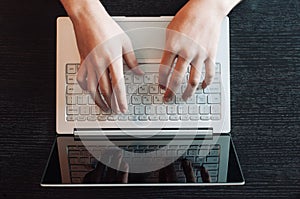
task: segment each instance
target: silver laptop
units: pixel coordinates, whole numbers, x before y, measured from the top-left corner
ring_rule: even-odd
[[[182,100],[181,95],[187,83],[188,75],[187,70],[186,79],[173,100],[167,103],[162,100],[164,92],[158,85],[158,69],[165,42],[165,29],[173,17],[114,17],[115,21],[121,26],[131,39],[139,65],[146,74],[142,76],[133,75],[124,64],[124,75],[127,94],[128,110],[125,114],[117,114],[110,112],[104,112],[97,107],[88,92],[82,90],[76,80],[76,74],[78,70],[80,61],[75,35],[71,21],[68,17],[59,17],[57,21],[57,85],[56,126],[57,138],[53,146],[42,180],[41,185],[46,186],[106,186],[187,185],[223,185],[244,184],[244,180],[230,134],[230,111],[229,46],[229,19],[225,18],[222,25],[221,33],[215,67],[216,74],[213,83],[204,90],[199,86],[195,94],[187,101]]]

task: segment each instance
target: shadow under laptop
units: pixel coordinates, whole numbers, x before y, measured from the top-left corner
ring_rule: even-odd
[[[108,145],[107,141],[95,140],[83,142],[70,136],[58,136],[53,145],[52,151],[41,182],[41,186],[108,186],[117,185],[122,186],[127,185],[131,186],[164,185],[239,185],[244,184],[244,179],[233,143],[229,134],[221,134],[208,139],[196,138],[190,142],[186,140],[181,139],[176,142],[169,140],[154,139],[118,140],[111,139],[112,144]]]

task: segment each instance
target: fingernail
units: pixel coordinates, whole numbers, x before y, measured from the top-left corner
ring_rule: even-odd
[[[202,89],[205,89],[207,86],[206,82],[204,80],[202,83]]]
[[[164,90],[165,90],[166,87],[163,85],[159,84],[159,87]]]

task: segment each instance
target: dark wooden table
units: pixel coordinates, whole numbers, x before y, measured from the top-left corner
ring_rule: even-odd
[[[196,187],[124,188],[48,189],[40,187],[39,182],[55,136],[55,17],[66,14],[57,0],[29,0],[25,1],[13,0],[0,0],[0,86],[1,90],[0,99],[0,166],[0,198],[73,198],[133,197],[142,196],[149,198],[165,197],[182,198],[222,198],[300,198],[300,85],[300,0],[273,0],[265,1],[259,0],[245,1],[230,14],[231,20],[231,95],[232,117],[232,132],[246,180],[246,185],[238,187]],[[145,1],[141,0],[102,0],[111,15],[173,15],[186,2],[183,0]]]

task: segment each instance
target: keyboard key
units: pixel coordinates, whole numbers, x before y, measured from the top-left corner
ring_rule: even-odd
[[[67,64],[66,69],[67,74],[76,74],[77,70],[77,68],[76,64]]]
[[[149,120],[152,121],[158,121],[159,120],[159,116],[155,116],[151,115],[150,117],[149,115]]]
[[[172,115],[170,116],[169,117],[170,121],[176,121],[180,120],[180,117],[177,115]]]
[[[211,120],[220,120],[221,118],[221,116],[219,115],[212,115],[211,118]]]
[[[206,160],[207,163],[219,163],[219,157],[207,157]]]
[[[208,95],[208,103],[211,104],[218,104],[222,101],[221,100],[220,94],[210,94],[212,95]]]
[[[66,80],[67,84],[77,84],[76,75],[67,75]]]
[[[215,71],[215,73],[221,73],[221,64],[220,63],[216,63],[215,68],[216,66]]]
[[[142,96],[142,103],[146,105],[147,104],[152,104],[152,96]]]
[[[98,121],[106,121],[107,120],[107,116],[99,116],[97,117]]]
[[[220,93],[221,91],[220,84],[219,83],[215,83],[210,85],[205,89],[204,90],[205,95],[206,94],[215,93]]]
[[[75,105],[76,103],[76,96],[72,95],[70,95],[66,97],[67,99],[67,104],[70,105]]]
[[[210,106],[206,105],[200,105],[200,114],[203,115],[208,115],[210,112]]]
[[[150,85],[149,88],[149,93],[152,94],[158,94],[159,93],[159,89],[157,85]]]
[[[88,96],[88,103],[91,105],[95,105],[95,103],[92,97],[93,96]]]
[[[144,107],[146,108],[146,114],[149,115],[154,115],[155,113],[155,107],[151,105],[149,106]]]
[[[198,94],[200,95],[196,95],[196,103],[199,104],[206,104],[207,102],[207,96],[203,94]]]
[[[82,94],[82,90],[80,86],[76,84],[74,85],[68,85],[67,88],[67,94]]]
[[[88,96],[79,95],[78,97],[77,95],[77,103],[80,105],[86,105],[88,101]]]
[[[147,121],[148,120],[148,116],[144,115],[142,116],[140,116],[138,117],[139,121]]]
[[[134,113],[137,115],[144,115],[145,113],[145,107],[143,106],[135,106],[134,109]]]
[[[142,84],[143,82],[143,76],[138,75],[134,75],[133,82],[136,84]]]
[[[79,108],[76,106],[67,106],[67,110],[66,111],[68,115],[75,115],[79,114]]]
[[[204,121],[209,120],[210,120],[210,117],[208,116],[200,116],[201,121],[202,120],[206,120]]]
[[[80,114],[83,115],[89,115],[90,112],[89,107],[85,106],[81,106],[80,109]]]
[[[196,98],[194,94],[193,96],[189,98],[186,102],[188,104],[195,104],[196,102]]]
[[[142,99],[141,96],[134,95],[131,97],[131,101],[133,105],[140,105],[142,103]]]
[[[145,74],[144,77],[144,83],[149,84],[155,83],[154,82],[154,78],[153,74]]]
[[[124,76],[125,84],[131,84],[133,82],[132,77],[132,75],[126,74]]]
[[[180,116],[180,119],[183,121],[188,121],[189,120],[189,116],[187,115],[184,115]]]
[[[143,85],[139,87],[138,90],[139,94],[147,94],[148,92],[148,86],[147,85]]]
[[[189,114],[196,115],[194,114],[199,114],[199,109],[198,105],[190,105],[189,104],[188,109]]]
[[[131,121],[138,121],[138,117],[136,116],[128,116],[128,120]]]
[[[220,114],[221,113],[221,109],[219,104],[214,104],[212,105],[211,106],[211,114]]]
[[[91,113],[92,115],[96,115],[100,114],[100,108],[97,106],[92,106],[91,109]]]
[[[125,121],[129,118],[126,116],[119,116],[118,119],[120,121]]]
[[[172,105],[168,105],[170,106],[167,106],[167,114],[171,115],[175,115],[177,112],[176,108],[177,110],[176,106]]]
[[[209,155],[210,156],[219,156],[219,150],[217,149],[213,149],[215,150],[210,150]]]
[[[186,115],[188,113],[188,109],[187,106],[183,106],[179,105],[177,108],[178,110],[178,114],[182,115]]]
[[[218,168],[218,164],[203,164],[203,168],[204,167],[208,170],[217,170]]]
[[[163,102],[163,96],[154,96],[153,99],[153,103],[156,104],[162,104]]]
[[[209,176],[213,177],[214,176],[218,176],[218,171],[216,170],[210,170],[208,171],[209,175]]]
[[[118,117],[119,116],[108,116],[107,119],[109,121],[117,121]]]
[[[175,98],[175,103],[178,104],[182,104],[186,103],[182,98],[182,96],[178,95],[176,95]]]
[[[167,121],[168,120],[168,116],[159,116],[159,119],[162,121]]]
[[[166,107],[164,106],[157,106],[156,109],[156,111],[158,115],[162,115],[166,114]]]
[[[77,117],[72,115],[68,115],[66,118],[67,121],[74,121],[78,118]]]
[[[127,85],[126,89],[127,87],[127,93],[130,94],[136,94],[138,89],[138,85],[134,85],[130,84],[132,85]]]
[[[85,121],[86,120],[86,116],[79,115],[77,118],[78,121]]]
[[[97,117],[95,116],[88,116],[87,119],[89,121],[96,121],[97,119]]]
[[[199,120],[199,116],[195,116],[197,115],[193,116],[190,116],[190,120],[194,121],[198,121]]]

